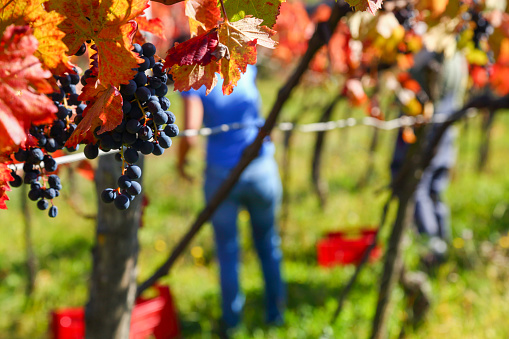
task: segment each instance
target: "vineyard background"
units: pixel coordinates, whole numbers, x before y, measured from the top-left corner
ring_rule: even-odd
[[[318,338],[324,331],[334,338],[355,338],[368,336],[378,289],[378,281],[382,267],[381,261],[367,267],[354,287],[343,312],[334,324],[328,323],[337,305],[336,298],[353,271],[353,266],[324,269],[316,264],[316,242],[328,231],[360,228],[377,224],[388,193],[382,189],[389,183],[389,164],[396,131],[382,131],[375,156],[375,172],[368,184],[361,188],[358,183],[364,176],[373,129],[364,125],[328,132],[322,166],[323,176],[329,183],[328,203],[323,211],[311,186],[311,162],[315,135],[295,132],[291,149],[290,181],[288,186],[289,216],[282,226],[285,277],[288,283],[289,306],[286,325],[280,328],[266,328],[260,311],[263,289],[256,258],[249,240],[246,214],[242,213],[240,219],[243,249],[242,285],[247,295],[243,327],[236,333],[235,338]],[[451,207],[453,236],[450,261],[432,276],[433,305],[427,322],[408,336],[422,338],[447,336],[451,338],[509,338],[505,316],[509,311],[509,293],[505,285],[509,277],[509,238],[506,233],[509,222],[509,178],[506,173],[509,138],[509,117],[503,113],[495,117],[489,162],[484,172],[477,173],[478,148],[481,135],[481,115],[459,123],[459,156],[446,197]],[[0,308],[5,312],[0,321],[0,338],[46,338],[50,310],[65,306],[82,306],[86,301],[95,221],[79,217],[66,201],[68,196],[77,208],[85,214],[95,214],[96,200],[93,183],[74,173],[74,179],[69,178],[67,169],[63,168],[59,171],[64,182],[73,181],[64,188],[58,218],[50,221],[29,204],[33,228],[32,234],[38,270],[31,299],[25,297],[28,272],[26,268],[21,202],[22,190],[12,191],[9,210],[2,212],[4,240],[0,245]],[[180,180],[175,169],[176,153],[174,147],[160,157],[147,156],[144,177],[144,191],[150,201],[144,213],[144,226],[140,232],[139,279],[145,278],[162,262],[203,205],[200,186],[203,154],[195,151],[190,168],[195,179],[193,184]],[[213,254],[212,229],[207,226],[197,237],[168,277],[161,280],[169,284],[175,296],[184,338],[209,338],[214,336],[220,312],[216,262]],[[297,90],[285,107],[281,121],[291,121],[299,114],[299,123],[316,122],[334,95],[334,90],[304,87]],[[261,68],[259,82],[265,113],[274,101],[281,77],[269,77],[273,70]],[[403,292],[398,288],[393,297],[396,302],[391,310],[390,337],[396,337],[405,317]],[[405,246],[413,248],[405,253],[408,266],[417,269],[419,256],[424,248],[411,229]],[[352,117],[352,110],[342,101],[333,112],[333,119]],[[179,94],[171,93],[169,97],[178,123],[181,111]],[[277,159],[281,165],[283,132],[275,131],[273,136],[277,146]],[[397,111],[386,104],[388,117],[397,117]],[[363,118],[366,113],[353,110],[353,117]],[[389,229],[384,229],[381,239],[386,240]],[[389,219],[393,220],[393,207]]]

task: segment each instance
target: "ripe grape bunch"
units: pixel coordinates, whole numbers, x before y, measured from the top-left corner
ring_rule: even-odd
[[[123,100],[123,119],[120,125],[110,132],[98,134],[94,133],[99,142],[87,144],[84,150],[85,156],[90,159],[97,158],[100,149],[104,151],[117,150],[116,159],[122,163],[122,175],[117,179],[118,188],[106,188],[100,196],[104,203],[113,203],[120,210],[126,210],[134,198],[142,192],[141,184],[135,180],[141,179],[141,168],[135,165],[139,158],[139,152],[145,155],[152,154],[159,156],[172,144],[171,137],[177,136],[179,131],[175,121],[175,115],[168,110],[170,103],[169,99],[164,96],[169,92],[166,84],[168,75],[163,70],[163,63],[155,61],[156,47],[150,43],[146,43],[141,46],[137,44],[133,44],[134,51],[145,61],[139,64],[135,77],[126,84],[120,85],[120,90]],[[146,71],[150,71],[151,75],[147,76]]]
[[[23,163],[24,177],[19,176],[13,168],[11,172],[13,179],[9,184],[13,187],[20,187],[23,183],[31,186],[28,195],[29,199],[37,202],[37,207],[41,210],[49,209],[48,213],[50,217],[56,217],[58,210],[53,203],[53,199],[59,196],[62,186],[58,175],[49,173],[56,172],[58,165],[50,154],[63,148],[67,140],[76,128],[72,118],[74,109],[78,114],[87,107],[79,101],[76,86],[80,80],[76,67],[73,74],[66,74],[55,77],[61,90],[50,95],[57,108],[56,119],[49,125],[30,126],[26,149],[20,148],[14,155],[15,160]],[[68,151],[74,151],[78,148],[67,148]]]

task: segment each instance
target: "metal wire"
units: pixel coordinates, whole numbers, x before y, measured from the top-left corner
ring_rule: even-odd
[[[412,117],[410,116],[402,116],[398,118],[386,121],[371,117],[366,117],[358,119],[350,118],[324,122],[305,124],[294,124],[290,122],[282,122],[277,125],[277,129],[284,131],[294,130],[305,133],[312,133],[352,127],[357,126],[369,126],[387,131],[417,124],[434,123],[438,124],[443,123],[448,120],[449,115],[441,113],[435,113],[430,121],[426,121],[423,116]],[[209,136],[254,126],[253,124],[237,123],[224,124],[210,128],[192,129],[184,130],[179,133],[178,137],[203,136]],[[83,152],[54,158],[57,164],[65,164],[79,161],[87,159]],[[470,109],[467,114],[468,119],[477,115],[477,109]],[[17,171],[22,171],[23,163],[18,164],[8,165]],[[120,152],[118,150],[106,152],[100,150],[98,156],[117,153]]]

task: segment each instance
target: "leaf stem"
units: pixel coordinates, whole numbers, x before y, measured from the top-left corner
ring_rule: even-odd
[[[221,9],[224,17],[225,22],[228,22],[228,19],[224,5],[224,4],[223,0],[220,0]]]

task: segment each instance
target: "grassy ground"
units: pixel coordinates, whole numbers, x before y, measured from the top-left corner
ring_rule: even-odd
[[[316,242],[328,231],[349,229],[378,224],[382,206],[388,194],[382,189],[388,182],[388,168],[395,132],[381,132],[377,152],[374,157],[375,171],[369,183],[361,188],[358,184],[366,170],[369,144],[373,131],[370,127],[360,126],[328,133],[322,175],[328,181],[329,193],[326,208],[321,208],[309,182],[314,135],[296,132],[292,147],[289,192],[289,218],[281,221],[284,257],[284,274],[288,287],[288,307],[285,326],[277,328],[263,325],[263,287],[260,270],[249,237],[249,216],[242,212],[238,218],[243,247],[241,279],[247,298],[243,323],[233,338],[365,338],[369,334],[381,270],[381,262],[370,264],[360,276],[345,305],[343,313],[334,324],[330,320],[337,304],[336,298],[355,268],[351,266],[324,269],[316,264]],[[480,133],[480,117],[459,124],[459,156],[446,197],[451,208],[453,235],[451,258],[432,278],[433,305],[427,321],[419,328],[407,330],[409,338],[509,338],[507,315],[509,311],[509,239],[507,235],[509,220],[509,178],[506,167],[509,148],[509,117],[501,114],[495,121],[491,156],[485,172],[476,173],[477,150]],[[26,298],[27,272],[25,264],[24,226],[20,207],[20,189],[12,192],[8,211],[1,211],[2,239],[0,246],[0,303],[0,339],[47,338],[49,311],[58,307],[81,306],[86,302],[95,221],[79,217],[65,200],[72,199],[82,212],[95,214],[96,204],[92,183],[76,175],[74,192],[64,188],[64,197],[58,198],[59,215],[54,221],[31,205],[32,236],[37,264],[36,285],[31,297]],[[165,258],[203,205],[201,190],[203,163],[203,147],[192,155],[190,169],[195,179],[191,184],[180,180],[175,170],[175,149],[167,151],[162,157],[147,157],[143,188],[151,201],[144,214],[144,227],[140,232],[141,250],[139,262],[139,278],[147,277]],[[169,284],[176,299],[184,338],[215,338],[214,330],[220,315],[218,277],[210,228],[207,224],[164,282]],[[318,90],[306,89],[296,92],[285,109],[282,120],[287,121],[302,113],[302,122],[315,122],[332,95],[328,88]],[[392,337],[397,337],[406,314],[403,292],[398,288],[393,295],[389,330]],[[418,258],[423,249],[418,239],[409,231],[405,254],[409,267],[418,269]],[[273,101],[278,84],[264,79],[260,84],[266,112]],[[282,157],[282,134],[276,130],[273,137],[278,148],[276,156],[280,164]],[[347,117],[353,112],[341,104],[334,113],[334,118]],[[181,113],[178,95],[171,94],[174,113]],[[61,175],[66,185],[67,171],[63,170]],[[394,205],[390,212],[390,221],[394,213]],[[354,112],[355,116],[362,117],[362,112]]]

